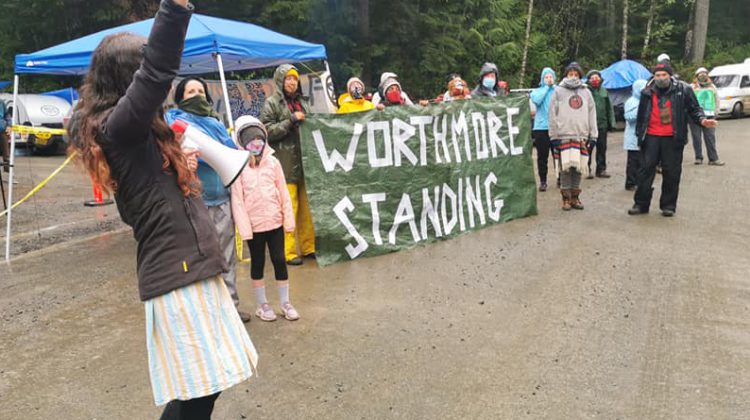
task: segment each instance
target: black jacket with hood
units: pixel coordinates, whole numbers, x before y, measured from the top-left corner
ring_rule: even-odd
[[[135,74],[125,96],[121,98],[103,123],[103,129],[97,139],[102,148],[117,186],[115,194],[118,210],[123,221],[132,227],[137,244],[137,266],[140,298],[145,301],[201,280],[215,276],[226,270],[226,264],[221,254],[215,228],[209,217],[207,209],[200,196],[184,196],[174,171],[162,169],[162,155],[151,127],[153,119],[162,111],[162,107],[180,67],[181,56],[191,11],[169,0],[163,0],[153,25],[140,69]]]
[[[674,132],[673,138],[679,143],[683,145],[687,144],[688,140],[688,119],[692,119],[698,125],[705,117],[703,112],[692,89],[685,83],[670,78],[671,82],[670,86],[663,94],[667,95],[671,103],[673,132]],[[659,90],[652,79],[652,80],[642,92],[638,110],[636,126],[636,134],[639,146],[641,146],[646,136],[651,115],[653,108],[653,96],[658,94]]]

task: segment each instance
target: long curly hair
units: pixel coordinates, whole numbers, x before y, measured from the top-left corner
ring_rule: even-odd
[[[114,108],[120,98],[124,96],[142,62],[146,39],[130,33],[119,33],[105,37],[94,51],[90,69],[80,90],[80,98],[68,128],[71,140],[68,149],[69,154],[78,153],[77,158],[96,184],[108,193],[116,192],[117,184],[112,175],[109,164],[103,152],[100,142],[104,122]],[[155,137],[163,159],[162,170],[176,172],[179,186],[185,196],[200,194],[200,183],[195,173],[189,170],[187,162],[180,145],[171,129],[167,125],[161,112],[157,112],[151,123],[151,130]]]

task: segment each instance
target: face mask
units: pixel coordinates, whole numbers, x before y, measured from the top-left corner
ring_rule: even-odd
[[[482,82],[483,86],[488,89],[494,89],[494,88],[496,84],[496,80],[494,79],[488,78],[484,78]]]
[[[252,156],[258,156],[262,155],[265,145],[265,141],[261,139],[257,138],[250,141],[245,147],[246,150],[249,151]]]
[[[362,99],[363,97],[363,89],[359,86],[354,86],[354,87],[351,92],[351,96],[355,99]]]
[[[595,88],[599,88],[601,84],[601,80],[591,80],[590,82],[591,86]]]
[[[663,79],[655,79],[655,84],[658,88],[662,89],[666,89],[670,86],[671,82],[670,78],[665,78]]]
[[[213,109],[205,97],[201,95],[197,95],[188,99],[184,99],[177,105],[180,109],[191,114],[202,116],[208,116],[213,113]]]
[[[545,84],[548,86],[552,86],[554,84],[554,80],[552,79],[545,79]]]
[[[386,97],[390,103],[395,104],[401,104],[402,102],[401,92],[398,90],[391,90],[393,91],[389,91],[386,95]]]

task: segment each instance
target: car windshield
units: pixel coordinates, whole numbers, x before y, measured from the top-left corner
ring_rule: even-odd
[[[717,88],[731,87],[736,85],[737,75],[720,75],[712,77],[712,81]]]

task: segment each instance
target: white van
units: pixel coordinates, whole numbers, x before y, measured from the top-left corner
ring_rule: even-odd
[[[719,101],[719,116],[725,116],[730,115],[737,118],[750,114],[750,57],[741,64],[736,64],[714,67],[709,74],[718,91]]]
[[[63,99],[55,96],[32,94],[19,94],[18,99],[19,103],[17,120],[20,125],[58,129],[62,129],[64,117],[70,112],[71,105]],[[55,135],[45,138],[39,138],[33,134],[17,136],[16,144],[25,144],[34,151],[45,153],[55,153],[64,150],[65,140],[62,135]],[[8,116],[12,115],[14,106],[13,95],[2,93],[0,99],[5,102]]]

